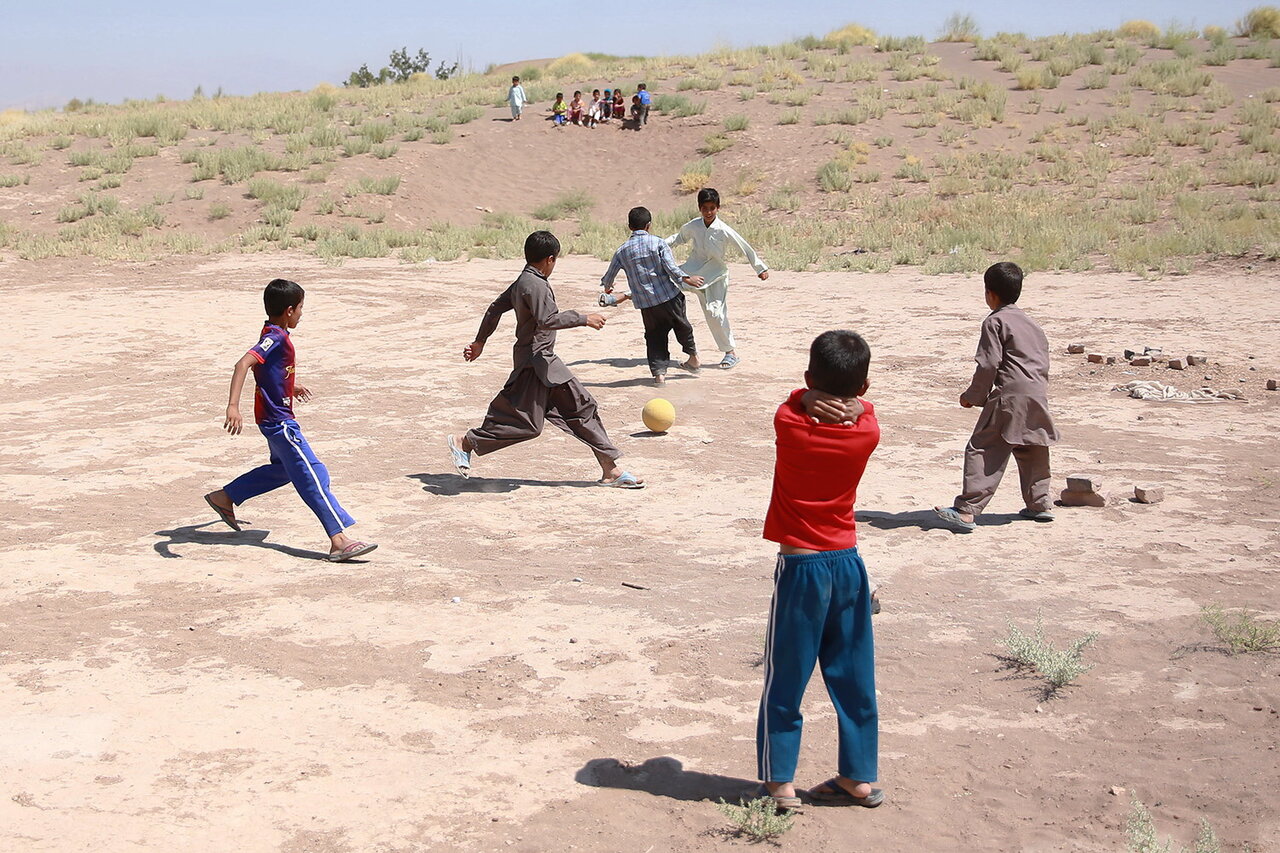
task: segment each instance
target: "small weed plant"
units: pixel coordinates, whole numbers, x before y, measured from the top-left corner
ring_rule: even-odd
[[[1218,605],[1208,605],[1201,610],[1201,617],[1211,630],[1217,640],[1225,645],[1231,654],[1280,650],[1280,623],[1259,619],[1255,612],[1245,609],[1228,611]]]
[[[1220,853],[1222,848],[1216,834],[1207,820],[1201,819],[1199,833],[1193,846],[1189,847],[1181,846],[1174,848],[1172,841],[1160,841],[1150,812],[1142,802],[1135,797],[1132,803],[1129,817],[1126,823],[1126,852],[1131,853]]]
[[[779,813],[771,797],[760,797],[739,805],[731,804],[721,799],[716,808],[726,817],[738,836],[745,837],[757,842],[771,840],[779,837],[791,829],[794,822],[794,815],[790,812]]]
[[[1014,667],[1034,671],[1043,677],[1047,684],[1046,693],[1052,694],[1069,684],[1093,667],[1082,660],[1084,651],[1096,640],[1098,633],[1091,632],[1070,643],[1065,650],[1061,650],[1045,637],[1042,613],[1038,612],[1033,630],[1029,634],[1010,622],[1007,635],[1001,640],[1005,651],[1004,658]]]

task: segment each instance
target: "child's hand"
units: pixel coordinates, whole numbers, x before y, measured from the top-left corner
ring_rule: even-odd
[[[312,393],[304,386],[295,383],[293,397],[300,402],[309,402],[312,398]]]
[[[810,389],[802,396],[802,402],[809,417],[818,423],[829,424],[853,424],[865,409],[858,399],[849,400],[814,389]]]
[[[684,282],[689,285],[696,288],[702,288],[705,284],[705,279],[701,276],[688,276],[684,278]]]
[[[593,329],[600,330],[606,323],[606,319],[604,315],[598,314],[589,314],[586,318],[586,325]]]
[[[237,406],[228,406],[225,413],[224,428],[230,435],[237,435],[241,433],[243,425],[243,419]]]
[[[768,280],[769,276],[769,271],[767,270],[758,274],[758,278],[763,281]]]
[[[629,292],[618,295],[617,300],[617,304],[620,305],[625,302],[631,299],[631,295]]]
[[[966,399],[962,394],[959,399],[959,403],[961,407],[966,408],[972,408],[973,404]]]
[[[483,351],[485,343],[481,341],[473,341],[464,348],[463,355],[465,360],[469,362],[473,361],[479,358]]]

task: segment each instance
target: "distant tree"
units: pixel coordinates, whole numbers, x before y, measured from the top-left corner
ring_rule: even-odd
[[[366,88],[391,82],[406,82],[414,75],[430,73],[431,57],[424,49],[419,49],[415,56],[410,56],[406,46],[391,52],[389,59],[389,66],[384,66],[375,75],[365,63],[357,70],[352,72],[344,85],[348,87]],[[457,62],[448,67],[441,61],[433,74],[437,79],[444,80],[458,73],[459,66]]]

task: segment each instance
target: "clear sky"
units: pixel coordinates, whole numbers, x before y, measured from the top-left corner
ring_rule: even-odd
[[[1246,11],[1271,0],[1069,0],[1053,3],[1000,0],[747,0],[650,0],[640,3],[468,0],[435,3],[430,0],[202,0],[0,0],[0,109],[57,107],[74,97],[115,103],[125,98],[188,98],[199,84],[210,95],[220,86],[228,95],[309,88],[326,81],[339,84],[364,62],[377,71],[396,47],[425,48],[435,59],[461,59],[464,67],[482,70],[489,64],[557,56],[576,51],[650,55],[700,53],[722,45],[772,44],[807,34],[820,35],[852,21],[884,34],[937,36],[946,18],[955,11],[973,15],[983,34],[1007,31],[1037,35],[1110,29],[1134,18],[1199,27],[1215,24],[1229,28]]]

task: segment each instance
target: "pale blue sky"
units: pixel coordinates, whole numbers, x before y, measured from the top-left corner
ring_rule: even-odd
[[[72,97],[117,102],[125,98],[189,97],[197,85],[234,94],[310,88],[324,81],[340,84],[351,70],[366,62],[376,71],[395,47],[424,48],[436,59],[461,57],[464,65],[481,71],[488,65],[586,51],[646,55],[700,53],[720,45],[770,44],[856,22],[882,33],[936,37],[947,16],[957,11],[973,15],[985,35],[1008,30],[1036,35],[1109,29],[1135,17],[1165,24],[1230,26],[1247,10],[1266,3],[1261,0],[1077,0],[1049,4],[1003,0],[737,0],[730,2],[651,0],[645,3],[472,1],[434,2],[323,0],[211,0],[189,3],[178,0],[0,0],[0,108],[60,106]]]

